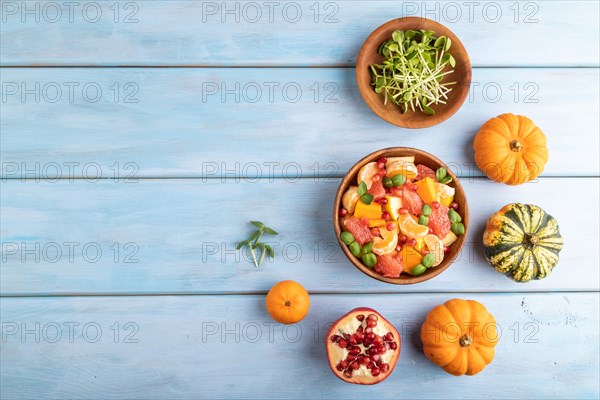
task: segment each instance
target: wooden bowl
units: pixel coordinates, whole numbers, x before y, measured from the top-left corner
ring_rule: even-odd
[[[424,128],[436,125],[446,120],[456,113],[465,101],[469,91],[472,73],[471,64],[466,50],[457,37],[446,27],[432,20],[418,17],[406,17],[389,21],[378,28],[369,36],[360,49],[356,64],[356,77],[359,90],[364,100],[370,108],[374,112],[382,119],[392,124],[406,128]],[[447,104],[439,104],[431,107],[435,110],[435,115],[428,115],[418,111],[408,111],[403,114],[398,106],[389,101],[384,106],[384,95],[375,93],[374,88],[371,84],[372,80],[370,65],[382,63],[384,57],[378,54],[378,49],[383,42],[391,39],[394,30],[416,30],[423,29],[434,31],[437,36],[445,36],[451,39],[452,44],[449,53],[456,59],[456,66],[453,73],[445,76],[444,81],[449,82],[457,82],[448,96]]]
[[[368,155],[355,164],[345,175],[340,184],[335,197],[333,211],[333,221],[335,233],[342,250],[355,267],[367,275],[375,279],[392,284],[413,284],[429,280],[440,274],[448,268],[459,255],[466,239],[469,228],[469,210],[465,193],[458,179],[448,166],[436,157],[422,150],[405,147],[393,147],[376,151]],[[465,235],[459,235],[457,240],[450,246],[451,250],[444,258],[441,264],[432,268],[428,268],[424,274],[416,276],[403,273],[397,278],[391,278],[385,277],[364,265],[360,259],[351,254],[348,247],[339,238],[342,231],[339,214],[339,210],[341,206],[342,197],[350,185],[357,185],[357,175],[361,167],[370,162],[375,161],[383,156],[389,157],[398,156],[415,156],[415,164],[422,164],[436,171],[439,167],[444,167],[453,179],[449,185],[455,188],[455,196],[454,201],[460,205],[459,209],[465,229]]]

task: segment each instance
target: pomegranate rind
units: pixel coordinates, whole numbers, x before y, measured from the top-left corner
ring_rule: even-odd
[[[397,329],[384,317],[374,309],[366,307],[360,307],[354,309],[342,316],[331,325],[325,336],[325,343],[329,365],[332,372],[340,379],[349,383],[364,385],[371,385],[376,384],[386,379],[392,374],[397,363],[401,350],[401,338]],[[382,373],[378,377],[369,376],[353,376],[350,378],[345,377],[336,367],[341,360],[333,356],[334,348],[337,344],[331,342],[330,337],[338,332],[340,326],[355,319],[359,314],[367,315],[372,313],[378,316],[378,324],[382,323],[386,331],[391,332],[394,336],[394,341],[397,345],[397,349],[393,351],[391,358],[388,362],[389,368],[388,372]]]

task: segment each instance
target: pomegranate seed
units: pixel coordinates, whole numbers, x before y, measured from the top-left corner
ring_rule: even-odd
[[[377,174],[378,175],[383,178],[386,174],[386,170],[384,169],[380,169]]]
[[[450,248],[449,246],[445,246],[444,249],[444,254],[448,254],[450,252]]]
[[[372,228],[371,230],[371,234],[376,237],[379,237],[380,235],[380,230],[377,228]]]
[[[371,331],[367,333],[364,336],[365,340],[369,340],[367,341],[372,342],[375,336],[375,334]]]
[[[344,371],[344,376],[347,378],[351,378],[352,376],[352,372],[351,370],[348,370]]]
[[[436,201],[435,201],[431,203],[432,208],[437,209],[439,209],[440,205],[440,203]]]
[[[345,339],[341,338],[343,339],[339,339],[339,341],[337,343],[340,348],[345,348],[348,346],[348,342]]]
[[[416,243],[416,239],[412,238],[411,238],[407,240],[406,243],[409,246],[415,246],[417,242]]]
[[[389,221],[391,218],[390,214],[387,211],[382,213],[382,217],[384,220]]]
[[[377,164],[377,166],[380,170],[381,169],[385,168],[386,163],[384,162],[379,161]]]
[[[385,205],[388,203],[387,199],[383,198],[378,201],[380,203],[378,204]]]
[[[382,371],[380,372],[386,373],[389,369],[389,364],[385,363],[381,363],[383,364],[380,364],[379,369]]]
[[[367,326],[371,328],[375,328],[373,327],[377,326],[377,322],[376,320],[368,319],[367,322]]]
[[[375,345],[379,345],[383,344],[383,338],[380,336],[376,335],[373,341],[374,346]]]
[[[361,352],[360,348],[356,347],[354,347],[350,353],[351,354],[355,356],[359,354]]]
[[[349,339],[350,335],[346,333],[344,333],[343,336],[343,338],[347,340]]]
[[[399,239],[400,243],[402,243],[402,244],[407,242],[408,238],[406,235],[401,235]]]
[[[418,180],[422,179],[420,172],[419,174],[418,172],[415,178],[415,180]]]
[[[364,356],[363,355],[359,355],[356,360],[359,364],[362,364],[364,359]]]
[[[421,255],[424,256],[429,253],[427,249],[426,248],[422,248],[421,251]]]
[[[390,231],[394,230],[396,225],[395,224],[394,222],[389,222],[386,224],[386,228],[389,232]]]
[[[364,333],[372,333],[373,329],[374,328],[370,327],[367,326],[364,331],[366,332]]]
[[[369,356],[364,356],[361,361],[361,364],[364,365],[369,365],[371,362],[371,360]]]
[[[399,243],[396,247],[396,251],[399,252],[401,251],[402,247]]]
[[[347,368],[349,363],[345,360],[341,361],[339,365],[344,369],[346,369]]]
[[[384,355],[387,350],[388,349],[384,346],[379,346],[378,348],[377,346],[378,352],[379,354]]]
[[[454,210],[458,211],[459,207],[458,203],[454,202],[452,202],[450,206],[450,208],[454,209]]]
[[[383,156],[378,159],[378,163],[383,163],[385,165],[387,162],[387,158],[384,156]]]
[[[362,325],[357,328],[357,332],[358,332],[362,333],[364,328],[363,327]]]
[[[342,217],[346,216],[348,213],[348,211],[346,209],[342,208],[339,211],[339,216]]]
[[[370,357],[372,361],[378,363],[381,359],[381,356],[376,350],[372,352],[375,354],[370,354]],[[373,347],[372,349],[374,349]]]
[[[336,368],[338,371],[344,371],[342,370],[346,369],[341,366],[341,363],[337,365]]]
[[[353,370],[357,370],[359,367],[359,363],[356,361],[355,361],[351,364],[350,364],[349,368]]]
[[[353,345],[356,345],[357,343],[356,337],[353,335],[352,335],[349,340],[349,343]]]
[[[330,338],[331,341],[335,343],[336,342],[340,339],[341,339],[341,337],[337,335],[332,335]]]
[[[412,184],[411,183],[410,188],[412,191],[416,191],[418,189],[418,185],[416,184]]]
[[[350,362],[352,362],[355,358],[355,356],[351,354],[348,354],[345,361],[349,363]]]
[[[357,320],[362,322],[364,320],[365,316],[361,314],[356,316]]]
[[[372,320],[377,321],[378,319],[377,315],[373,314],[369,314],[367,318],[370,320]]]
[[[373,176],[372,179],[373,182],[379,182],[381,180],[381,176],[377,174]]]
[[[364,336],[362,332],[358,332],[357,330],[357,333],[355,335],[358,344],[362,343],[362,342],[364,338]]]
[[[390,332],[388,332],[385,336],[385,340],[388,341],[393,341],[394,337],[394,335]]]
[[[392,350],[396,350],[397,348],[397,344],[394,342],[390,342],[390,349]]]
[[[409,212],[407,208],[399,208],[399,211],[398,209],[399,214],[408,214]]]
[[[372,368],[371,371],[371,375],[375,377],[379,375],[380,375],[381,372],[380,369],[376,368]]]

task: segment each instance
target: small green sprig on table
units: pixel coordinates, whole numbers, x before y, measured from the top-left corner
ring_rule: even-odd
[[[384,93],[385,97],[384,103],[387,104],[388,99],[398,106],[403,112],[419,110],[429,115],[435,115],[435,110],[430,106],[440,104],[446,104],[447,96],[456,82],[441,83],[444,77],[454,72],[454,70],[446,70],[447,65],[454,68],[456,64],[454,57],[448,52],[451,46],[451,39],[445,36],[435,37],[433,31],[419,30],[393,31],[392,40],[384,41],[377,52],[385,58],[381,64],[374,64],[370,66],[373,78],[372,83],[376,93]]]
[[[270,258],[274,260],[274,251],[273,247],[264,243],[260,242],[260,240],[265,233],[272,235],[278,235],[278,232],[266,226],[261,221],[250,221],[250,223],[257,227],[257,228],[248,239],[237,244],[236,249],[240,250],[247,246],[249,247],[250,253],[254,264],[256,268],[260,267],[262,264],[266,255],[269,254]],[[256,252],[254,251],[260,249],[260,257],[258,258]]]

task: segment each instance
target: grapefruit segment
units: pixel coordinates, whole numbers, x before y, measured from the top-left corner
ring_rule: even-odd
[[[344,225],[345,229],[353,235],[356,242],[360,244],[361,246],[370,241],[371,241],[372,237],[371,233],[367,225],[355,217],[353,216],[348,218],[344,221]]]
[[[395,278],[399,277],[403,269],[402,261],[401,257],[397,254],[386,254],[378,257],[375,267],[375,271],[386,277]]]

